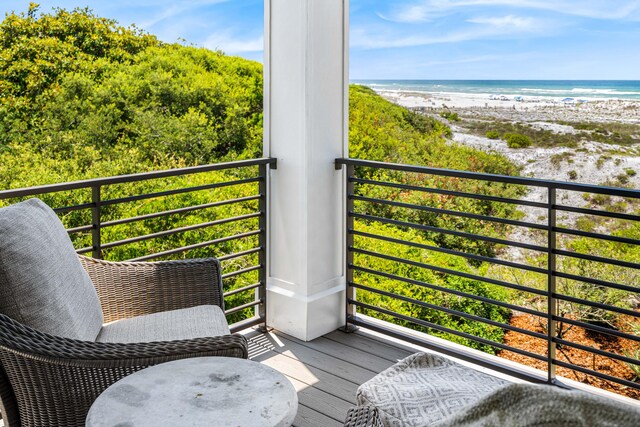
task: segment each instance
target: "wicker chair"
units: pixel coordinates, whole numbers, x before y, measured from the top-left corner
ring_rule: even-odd
[[[0,408],[5,426],[63,426],[67,427],[84,426],[87,412],[97,396],[109,386],[123,377],[148,366],[182,358],[207,356],[248,357],[247,341],[242,335],[230,335],[223,312],[224,307],[219,262],[214,259],[156,262],[111,263],[80,256],[80,263],[95,287],[104,322],[115,322],[98,326],[99,332],[95,339],[81,339],[49,333],[0,313]],[[7,275],[1,270],[8,265],[0,247],[0,302],[5,304],[16,295],[8,296],[3,289]],[[122,338],[123,332],[130,333],[141,325],[143,330],[132,333],[133,337],[144,336],[137,342]],[[180,316],[186,316],[187,327],[184,335],[179,334],[180,322],[173,321]],[[60,310],[60,317],[77,316],[76,312],[66,313],[64,305]],[[217,325],[203,325],[201,319],[217,319]],[[8,230],[0,214],[0,235]],[[152,329],[148,324],[169,315]],[[203,330],[211,326],[212,334]]]
[[[369,405],[362,406],[355,406],[349,409],[345,420],[344,427],[383,427],[382,421],[379,416],[376,407]]]

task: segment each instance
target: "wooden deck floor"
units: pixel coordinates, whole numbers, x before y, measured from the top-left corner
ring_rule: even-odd
[[[250,343],[250,358],[265,364],[281,372],[292,382],[298,393],[299,404],[297,416],[294,425],[298,427],[309,426],[317,427],[332,426],[342,426],[348,409],[355,404],[355,393],[358,386],[403,358],[416,351],[362,331],[348,334],[337,330],[310,342],[305,342],[278,332],[265,333],[251,332],[246,335]]]

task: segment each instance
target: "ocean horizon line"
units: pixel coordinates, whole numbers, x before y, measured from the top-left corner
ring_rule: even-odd
[[[640,80],[496,80],[400,80],[384,79],[380,80],[362,79],[352,79],[351,83],[364,85],[376,90],[408,91],[439,94],[454,93],[477,95],[501,95],[526,97],[600,99],[613,99],[640,100]]]

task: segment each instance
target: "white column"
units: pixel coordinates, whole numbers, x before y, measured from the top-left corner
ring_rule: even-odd
[[[271,171],[269,210],[269,250],[267,319],[270,326],[304,340],[311,340],[344,325],[345,298],[344,245],[344,195],[343,172],[334,170],[334,158],[347,156],[348,56],[348,0],[265,0],[265,155],[278,158],[277,170]]]

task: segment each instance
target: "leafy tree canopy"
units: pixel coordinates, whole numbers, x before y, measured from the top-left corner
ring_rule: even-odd
[[[204,49],[164,43],[135,27],[124,28],[112,20],[95,16],[89,9],[56,9],[50,14],[39,14],[37,4],[31,4],[27,13],[9,13],[0,25],[0,162],[6,167],[0,168],[0,178],[4,188],[71,180],[187,165],[201,164],[260,155],[262,134],[262,71],[259,63]],[[31,168],[42,166],[51,172],[34,177]]]

